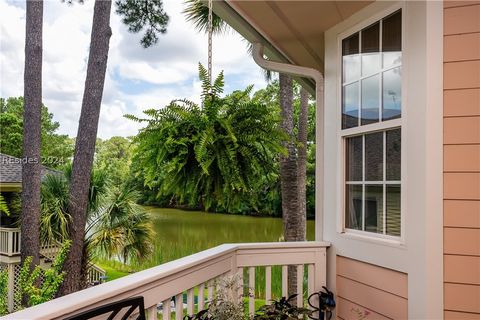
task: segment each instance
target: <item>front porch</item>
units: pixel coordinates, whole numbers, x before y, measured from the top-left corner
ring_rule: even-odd
[[[161,313],[163,319],[172,319],[172,314],[176,320],[182,319],[184,313],[191,315],[204,308],[205,304],[213,298],[216,292],[217,280],[225,276],[236,274],[242,279],[248,303],[248,314],[253,314],[255,307],[255,299],[264,299],[268,302],[272,297],[272,267],[281,266],[281,284],[282,296],[287,296],[288,266],[296,266],[297,278],[304,281],[297,281],[297,304],[304,305],[307,297],[314,292],[320,291],[326,284],[326,251],[329,246],[327,242],[279,242],[277,243],[255,243],[225,244],[106,283],[101,284],[9,315],[7,319],[61,319],[112,302],[131,297],[143,296],[148,319],[157,319],[157,315]],[[256,296],[254,289],[259,278],[257,273],[261,269],[265,269],[264,297]],[[177,301],[184,301],[186,295],[186,303],[171,304],[172,297]]]

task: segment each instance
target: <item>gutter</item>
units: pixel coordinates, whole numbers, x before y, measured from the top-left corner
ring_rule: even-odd
[[[253,59],[262,68],[276,72],[288,74],[295,77],[307,78],[312,79],[315,83],[316,111],[316,160],[316,171],[315,178],[317,182],[315,189],[315,200],[320,206],[315,205],[316,210],[315,217],[315,240],[320,242],[323,238],[323,226],[324,170],[324,78],[322,73],[315,69],[311,68],[294,65],[287,63],[277,62],[265,59],[264,54],[264,45],[255,41],[253,44]]]
[[[252,24],[248,21],[230,5],[227,1],[223,0],[224,1],[213,1],[213,10],[217,16],[218,16],[222,19],[244,38],[251,43],[260,42],[264,47],[265,54],[271,59],[286,63],[292,63],[292,61],[278,48],[271,44],[267,37],[259,33]],[[297,77],[293,78],[298,82],[313,95],[315,94],[315,84],[309,79]]]

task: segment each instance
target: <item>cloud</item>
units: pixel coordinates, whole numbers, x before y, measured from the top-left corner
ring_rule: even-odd
[[[113,33],[110,42],[109,57],[98,132],[99,137],[106,138],[117,135],[133,135],[138,131],[139,125],[123,117],[126,112],[141,116],[143,110],[154,107],[162,107],[177,98],[187,98],[198,102],[200,93],[197,70],[199,61],[206,65],[207,59],[207,43],[206,36],[195,31],[191,23],[187,22],[181,13],[184,5],[182,0],[165,0],[164,5],[170,19],[166,34],[160,36],[158,44],[145,50],[139,43],[142,34],[133,34],[128,31],[112,7],[111,25]],[[86,73],[94,1],[85,1],[83,5],[76,3],[68,5],[59,1],[45,1],[44,9],[43,100],[53,114],[55,120],[60,122],[60,132],[75,136],[77,131]],[[25,31],[25,6],[23,2],[0,0],[0,67],[0,97],[23,96],[24,41]],[[226,88],[227,92],[243,88],[250,84],[255,84],[257,89],[265,86],[262,74],[246,51],[246,43],[234,31],[214,38],[214,75],[224,69],[227,81]]]

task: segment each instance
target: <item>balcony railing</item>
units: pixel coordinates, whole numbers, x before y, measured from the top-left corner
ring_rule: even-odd
[[[10,256],[12,256],[20,254],[21,243],[20,232],[20,228],[8,228],[0,227],[0,254]]]
[[[215,281],[227,275],[239,274],[243,282],[244,268],[249,279],[244,279],[249,289],[248,302],[248,312],[253,315],[255,298],[261,298],[268,301],[272,296],[272,266],[281,266],[282,273],[281,286],[283,296],[287,295],[288,273],[288,266],[296,266],[297,279],[306,279],[304,291],[304,281],[297,281],[297,303],[303,304],[307,295],[320,290],[326,283],[326,249],[329,244],[322,242],[281,242],[272,243],[226,244],[161,265],[109,282],[74,293],[9,315],[7,319],[62,319],[80,312],[129,297],[142,296],[149,319],[156,319],[161,305],[163,320],[169,320],[175,313],[175,320],[182,319],[184,312],[191,314],[204,308],[205,304],[215,295]],[[259,267],[265,269],[265,296],[255,297],[256,271]],[[175,297],[176,304],[172,307],[171,297]],[[184,296],[186,296],[186,304],[184,305]]]
[[[10,257],[20,255],[21,249],[21,233],[20,228],[14,228],[0,227],[0,255],[4,255]],[[41,256],[53,260],[60,249],[60,243],[47,243],[41,245],[40,252]]]

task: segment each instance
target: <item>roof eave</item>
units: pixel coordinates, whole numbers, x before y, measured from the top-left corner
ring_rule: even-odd
[[[265,48],[265,55],[271,60],[286,63],[293,63],[290,59],[261,34],[257,31],[255,27],[242,16],[224,0],[219,1],[213,1],[213,9],[216,15],[217,15],[225,21],[248,41],[252,43],[257,42],[263,44]],[[315,94],[315,84],[313,80],[302,78],[294,78],[298,82],[313,95]]]

